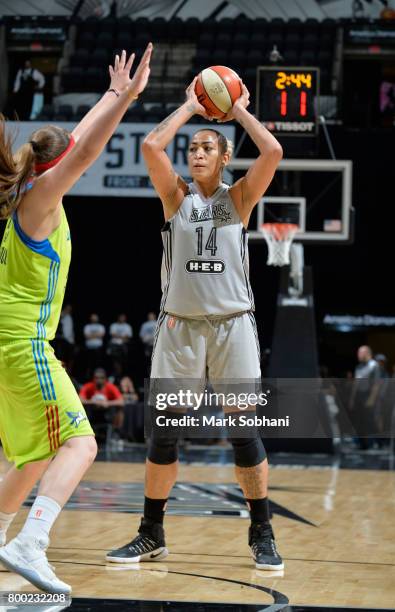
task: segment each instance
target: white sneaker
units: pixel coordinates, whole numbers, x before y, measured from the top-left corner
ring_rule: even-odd
[[[50,566],[45,552],[49,543],[50,542],[20,533],[4,547],[0,549],[0,562],[8,569],[21,575],[35,586],[43,591],[51,593],[62,593],[67,594],[71,593],[71,586],[58,579]]]
[[[1,547],[5,546],[6,542],[6,532],[2,531],[0,531],[0,547]]]

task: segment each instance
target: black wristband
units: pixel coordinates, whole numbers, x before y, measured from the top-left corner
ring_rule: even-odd
[[[115,94],[118,98],[120,95],[119,91],[114,88],[111,88],[107,90],[107,92],[111,92],[115,93]]]

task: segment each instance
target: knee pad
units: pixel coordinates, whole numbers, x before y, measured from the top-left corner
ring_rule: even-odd
[[[161,465],[167,465],[175,462],[178,458],[178,453],[177,438],[153,437],[149,442],[147,458],[153,463]]]
[[[227,438],[233,447],[236,467],[252,467],[261,463],[267,457],[266,452],[261,438],[257,437],[258,438]]]

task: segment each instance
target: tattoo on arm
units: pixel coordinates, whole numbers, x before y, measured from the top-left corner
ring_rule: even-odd
[[[159,124],[153,129],[153,132],[157,133],[163,131],[167,127],[171,120],[179,111],[179,109],[177,109],[173,112]]]
[[[187,105],[186,108],[188,112],[195,112],[196,109],[194,104],[192,103],[191,103]]]

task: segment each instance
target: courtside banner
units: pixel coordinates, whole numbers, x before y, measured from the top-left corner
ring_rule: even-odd
[[[155,193],[151,184],[141,152],[141,145],[145,136],[157,125],[150,123],[121,123],[106,146],[102,154],[78,181],[67,195],[82,196],[155,197]],[[187,162],[187,155],[190,139],[197,130],[211,127],[218,128],[225,137],[234,141],[235,133],[235,127],[230,125],[204,124],[187,124],[181,128],[169,146],[167,150],[176,172],[184,178],[188,178],[189,174]],[[32,132],[51,122],[7,122],[8,127],[16,131],[15,148],[28,141]],[[71,131],[75,128],[76,124],[69,122],[54,122],[54,124]],[[232,183],[231,172],[224,172],[224,182]]]

